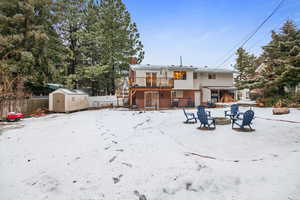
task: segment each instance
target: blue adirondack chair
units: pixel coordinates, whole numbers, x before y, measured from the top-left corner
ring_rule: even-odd
[[[227,116],[231,118],[231,119],[235,118],[238,114],[239,112],[239,108],[238,104],[235,104],[231,105],[231,106],[230,110],[225,111],[225,117],[227,117]]]
[[[210,111],[206,111],[205,108],[205,106],[201,105],[197,106],[197,108],[198,112],[202,111],[206,113],[208,116],[209,117],[211,117],[211,112]]]
[[[233,129],[234,125],[238,125],[241,129],[244,129],[246,125],[247,126],[251,129],[249,130],[253,130],[251,126],[253,118],[254,118],[254,112],[253,110],[249,110],[244,113],[241,113],[236,116],[236,117],[232,119],[232,127]],[[240,119],[239,115],[243,115],[242,119],[241,117]]]
[[[204,110],[201,110],[197,112],[198,118],[200,122],[200,127],[198,128],[207,127],[209,129],[213,129],[211,128],[215,129],[216,128],[215,119],[209,116],[208,115]]]
[[[186,121],[184,122],[189,123],[190,121],[194,121],[194,123],[197,123],[197,119],[195,115],[193,114],[195,113],[190,113],[186,112],[186,111],[183,107],[183,111],[186,118]]]

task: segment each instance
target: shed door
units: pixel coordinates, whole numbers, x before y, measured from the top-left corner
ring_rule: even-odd
[[[53,93],[53,110],[56,112],[65,112],[65,98],[64,94],[59,93],[55,93],[54,95]]]

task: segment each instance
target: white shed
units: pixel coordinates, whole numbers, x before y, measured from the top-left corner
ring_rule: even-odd
[[[59,112],[70,112],[80,110],[87,109],[89,105],[88,100],[88,94],[82,91],[78,90],[72,90],[61,88],[60,88],[49,94],[49,109],[50,111]]]

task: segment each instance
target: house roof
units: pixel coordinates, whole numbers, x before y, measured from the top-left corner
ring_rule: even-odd
[[[204,66],[206,67],[194,66],[188,66],[170,65],[151,65],[147,64],[145,65],[140,64],[136,65],[131,65],[131,69],[134,70],[160,70],[164,69],[173,70],[183,70],[199,72],[204,72],[223,73],[236,73],[236,71],[232,69],[216,67],[210,67]]]

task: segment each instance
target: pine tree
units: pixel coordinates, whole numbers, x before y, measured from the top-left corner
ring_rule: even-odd
[[[106,65],[110,67],[109,80],[111,81],[106,85],[108,86],[107,90],[114,94],[115,90],[115,79],[120,75],[122,75],[122,71],[129,69],[129,61],[131,57],[136,57],[139,63],[143,60],[144,56],[143,45],[139,39],[140,35],[138,32],[136,24],[132,23],[130,15],[122,1],[123,0],[102,0],[99,4],[99,8],[97,13],[99,20],[94,26],[97,31],[98,38],[99,52],[99,57],[101,65]]]
[[[241,48],[239,48],[236,53],[237,57],[236,61],[235,68],[238,72],[238,74],[235,79],[235,83],[237,88],[239,89],[250,88],[249,83],[251,83],[255,75],[255,71],[257,68],[259,64],[259,61],[257,57],[252,54],[249,54],[245,49]]]
[[[267,45],[263,47],[263,54],[264,62],[266,66],[259,80],[261,86],[267,91],[272,91],[280,95],[285,95],[285,88],[289,88],[292,92],[294,89],[300,82],[300,30],[298,29],[293,21],[287,20],[279,32],[272,31],[272,41]]]
[[[93,96],[106,94],[105,89],[105,85],[107,81],[106,79],[106,75],[109,71],[107,70],[109,70],[108,66],[96,65],[92,65],[94,66],[83,67],[79,67],[76,69],[76,73],[74,77],[72,78],[76,79],[76,83],[82,88],[90,88],[91,94]]]
[[[108,67],[103,65],[101,61],[101,45],[104,39],[101,28],[97,22],[100,20],[99,13],[100,5],[96,2],[90,0],[87,4],[84,12],[83,23],[83,27],[78,33],[80,44],[81,59],[82,61],[81,66],[78,66],[75,71],[75,75],[71,75],[70,77],[79,87],[83,88],[89,88],[92,95],[108,94],[107,87],[109,87],[109,72]]]
[[[43,84],[53,79],[56,70],[59,66],[57,64],[62,58],[60,54],[62,47],[62,41],[58,39],[54,26],[55,20],[55,4],[50,0],[25,0],[23,1],[15,0],[0,2],[0,65],[8,73],[5,75],[13,77],[17,75],[23,77],[23,81],[26,80],[38,84]]]
[[[68,50],[67,58],[68,66],[67,75],[74,74],[77,67],[82,64],[82,55],[80,49],[81,48],[80,33],[84,28],[84,22],[85,18],[86,6],[89,0],[57,0],[58,7],[59,9],[58,13],[60,20],[57,25],[57,29]]]

